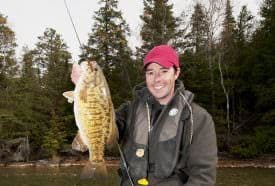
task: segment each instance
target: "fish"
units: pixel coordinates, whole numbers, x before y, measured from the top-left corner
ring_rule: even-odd
[[[96,61],[83,61],[80,65],[82,71],[78,81],[75,85],[74,91],[68,91],[63,93],[63,96],[67,98],[69,102],[73,102],[74,106],[74,115],[77,127],[78,127],[78,132],[72,143],[72,149],[84,152],[84,151],[89,150],[89,160],[83,169],[80,175],[81,179],[91,178],[100,179],[108,177],[106,165],[104,159],[104,154],[105,148],[112,148],[116,145],[118,137],[118,130],[115,121],[115,114],[110,92],[109,87],[102,70]]]

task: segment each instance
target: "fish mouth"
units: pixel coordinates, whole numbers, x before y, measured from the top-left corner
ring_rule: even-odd
[[[99,74],[98,72],[100,68],[96,62],[97,61],[84,61],[80,64],[82,68],[84,73],[84,77],[85,77],[89,77],[87,78],[88,79],[84,78],[84,80],[83,80],[85,84],[91,86],[96,87],[100,84],[101,80],[99,76],[100,76],[100,72]]]
[[[88,67],[89,67],[92,72],[95,71],[95,68],[93,64],[95,64],[91,62],[87,62]]]

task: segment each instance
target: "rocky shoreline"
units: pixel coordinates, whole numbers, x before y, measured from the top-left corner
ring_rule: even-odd
[[[218,165],[219,168],[243,168],[247,167],[262,168],[275,168],[275,157],[267,158],[249,159],[243,160],[224,158],[219,158]],[[61,167],[78,166],[82,166],[86,164],[88,160],[86,160],[64,159],[63,160],[57,161],[43,160],[24,162],[18,162],[6,163],[0,162],[0,167],[14,167],[18,168],[23,167],[21,168],[28,167]],[[107,156],[106,161],[107,166],[112,167],[117,167],[119,164],[119,158],[108,157]]]
[[[219,168],[243,168],[247,167],[260,168],[275,168],[275,161],[273,160],[274,161],[262,160],[253,159],[249,160],[219,160],[218,165]]]

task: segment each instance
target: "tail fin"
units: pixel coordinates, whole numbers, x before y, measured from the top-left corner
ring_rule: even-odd
[[[80,176],[81,179],[89,179],[104,180],[106,179],[108,175],[106,166],[105,162],[98,163],[88,162],[84,168],[83,169]]]

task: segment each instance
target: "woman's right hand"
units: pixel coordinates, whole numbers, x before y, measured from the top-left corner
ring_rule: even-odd
[[[79,64],[75,63],[74,63],[72,68],[71,77],[72,82],[75,84],[77,83],[79,79],[82,72],[81,66]]]

